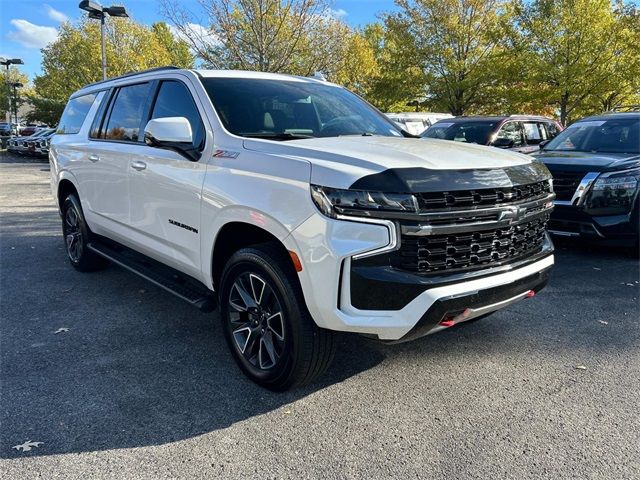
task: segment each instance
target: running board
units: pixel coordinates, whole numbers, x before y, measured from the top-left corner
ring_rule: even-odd
[[[215,294],[208,289],[204,284],[174,269],[119,244],[109,244],[95,241],[86,245],[90,250],[116,264],[132,272],[184,300],[204,312],[210,312],[216,309],[217,303]]]

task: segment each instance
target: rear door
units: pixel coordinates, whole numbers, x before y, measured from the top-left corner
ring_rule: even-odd
[[[130,200],[128,175],[131,152],[142,145],[142,123],[148,109],[152,82],[142,82],[118,87],[110,91],[110,100],[98,114],[90,132],[90,146],[88,159],[91,164],[91,182],[85,193],[88,197],[91,214],[97,227],[97,233],[103,233],[126,244],[130,235]]]
[[[131,151],[130,164],[128,174],[131,199],[131,212],[130,223],[134,248],[169,265],[197,278],[201,277],[200,252],[200,202],[202,188],[207,167],[205,155],[198,161],[191,160],[176,151],[153,147],[142,144]],[[185,117],[190,123],[194,138],[193,146],[201,152],[206,147],[205,113],[196,101],[197,95],[187,79],[167,78],[158,82],[149,110],[149,119],[169,117]]]

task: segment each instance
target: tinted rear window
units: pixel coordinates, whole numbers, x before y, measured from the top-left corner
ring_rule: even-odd
[[[63,113],[58,126],[56,134],[75,134],[79,132],[90,109],[97,95],[93,93],[73,98],[69,101]]]
[[[422,134],[422,137],[448,140],[485,145],[489,142],[489,138],[500,121],[464,121],[452,122],[446,120],[435,123]]]

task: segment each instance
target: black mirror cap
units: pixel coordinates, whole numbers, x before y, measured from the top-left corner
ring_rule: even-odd
[[[544,140],[539,143],[539,149],[542,150],[543,150],[546,145],[551,141],[549,140]]]

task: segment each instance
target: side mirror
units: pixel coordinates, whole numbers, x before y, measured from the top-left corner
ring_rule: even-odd
[[[167,143],[192,143],[193,137],[190,124],[186,118],[182,117],[167,117],[149,120],[144,130],[144,139],[147,144],[151,146],[161,146]]]
[[[513,147],[514,143],[515,142],[511,139],[505,138],[497,138],[497,139],[493,141],[491,145],[494,147],[501,148],[509,148]]]
[[[175,151],[192,161],[197,161],[201,155],[193,146],[193,135],[190,123],[185,117],[164,117],[150,120],[145,127],[144,132],[144,140],[147,145],[154,147],[163,148]]]
[[[543,150],[546,145],[551,141],[549,140],[544,140],[539,143],[539,149],[542,150]]]

